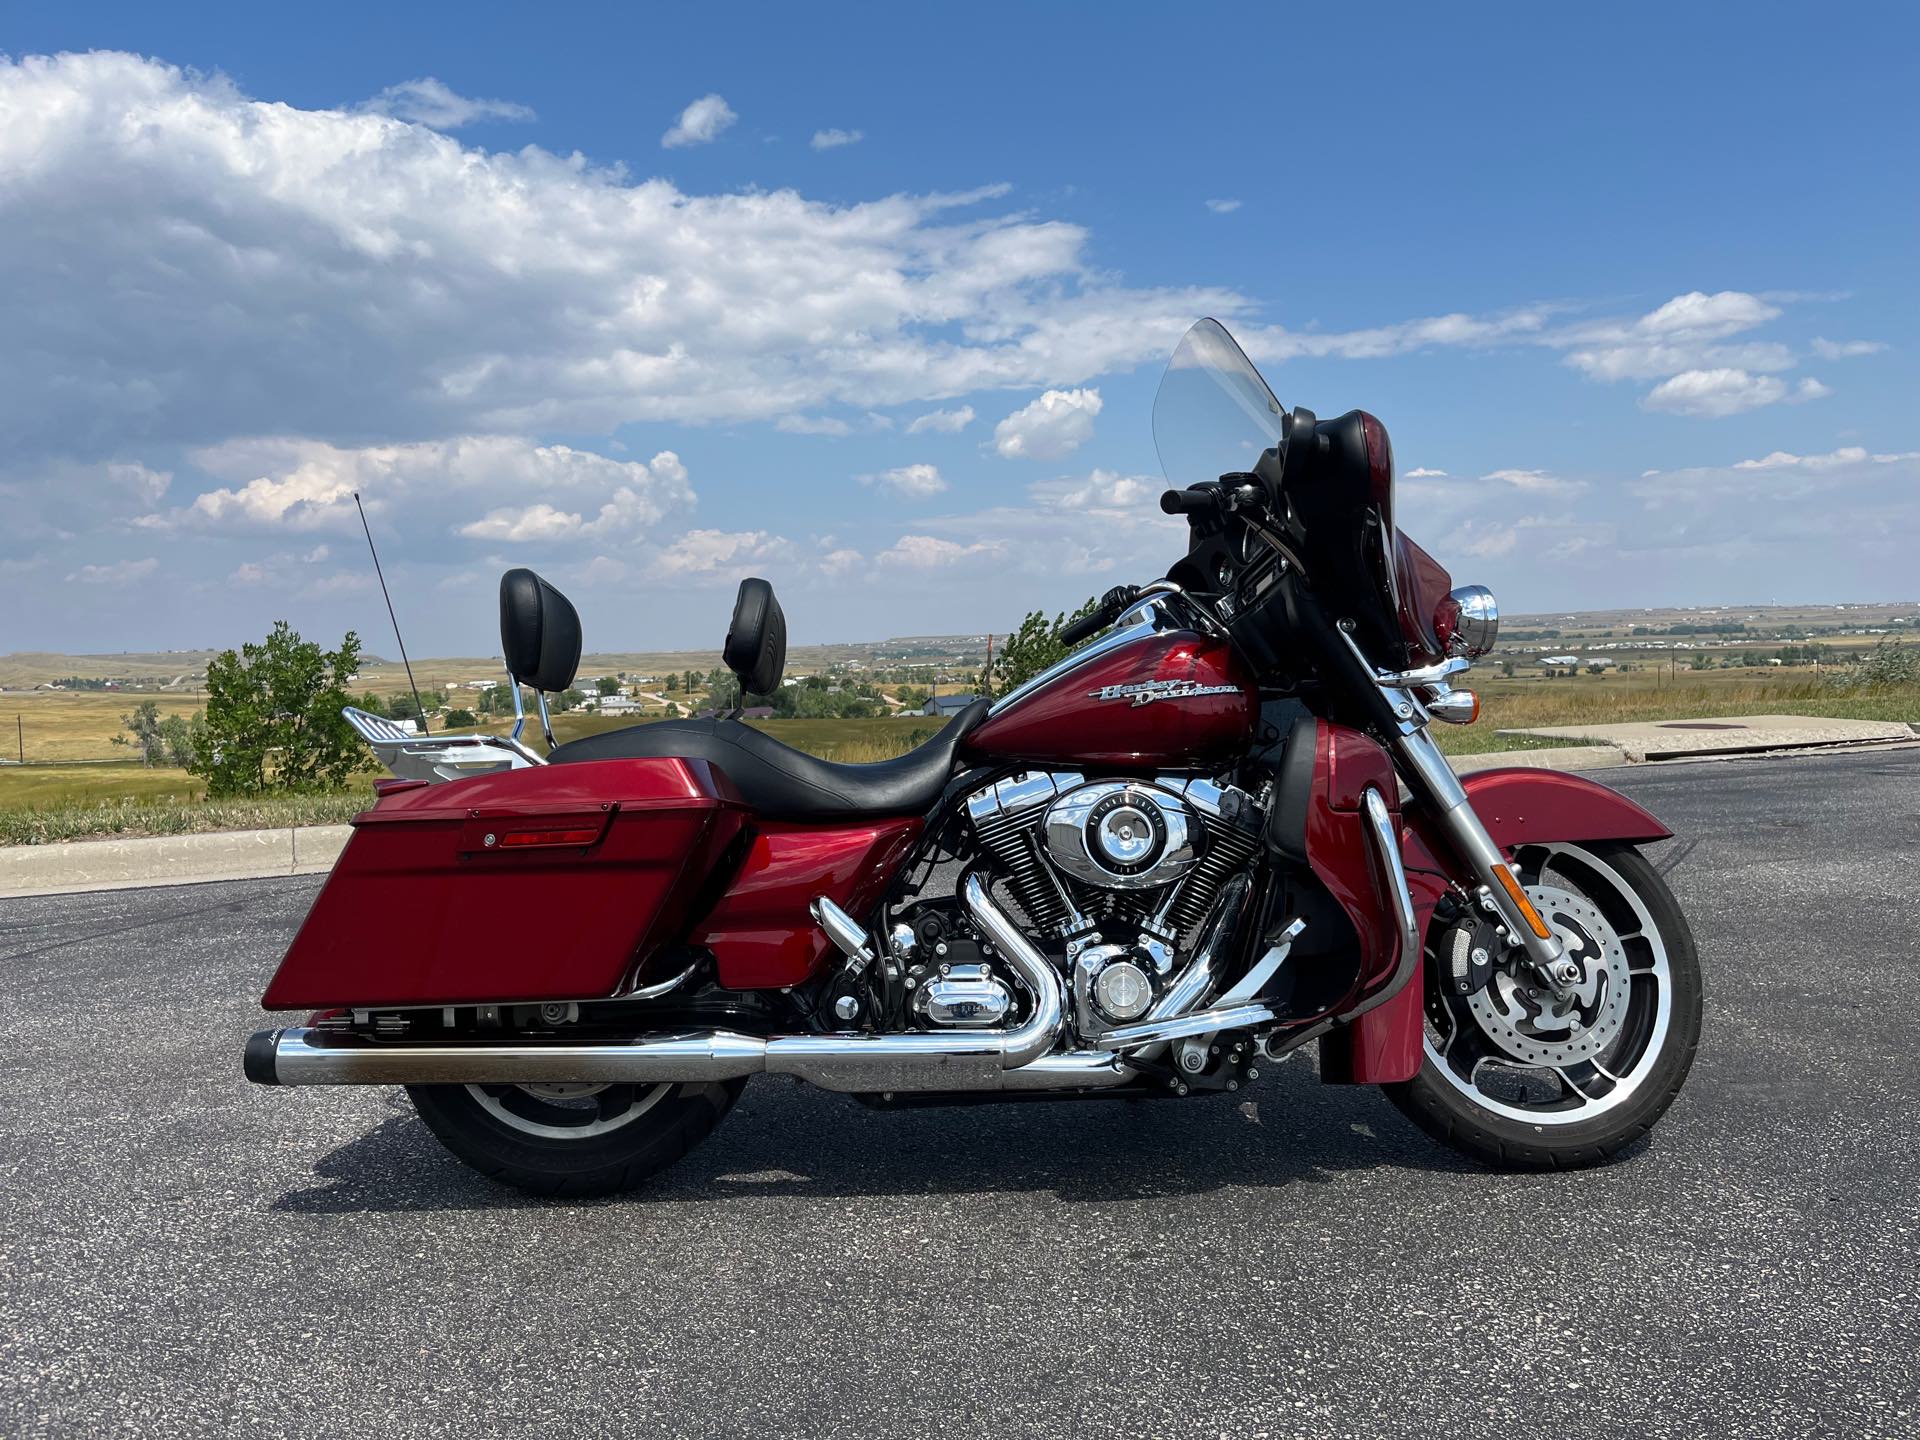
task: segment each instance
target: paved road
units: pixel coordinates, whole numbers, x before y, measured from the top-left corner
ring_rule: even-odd
[[[0,903],[0,1435],[491,1436],[1527,1436],[1920,1435],[1920,1086],[1913,1021],[1920,970],[1920,751],[1610,774],[1682,831],[1673,879],[1702,936],[1710,1025],[1690,1087],[1648,1147],[1605,1171],[1546,1177],[1493,1175],[1437,1150],[1372,1091],[1319,1087],[1304,1056],[1242,1096],[1180,1104],[1009,1106],[877,1115],[841,1098],[761,1079],[714,1139],[645,1197],[589,1204],[536,1203],[490,1187],[447,1158],[394,1092],[254,1090],[238,1074],[251,1003],[317,883],[297,879]]]

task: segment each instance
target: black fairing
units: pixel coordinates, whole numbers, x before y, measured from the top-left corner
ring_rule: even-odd
[[[567,690],[577,673],[582,645],[582,634],[577,612],[565,595],[528,568],[515,568],[504,573],[500,587],[501,648],[509,673],[518,681],[546,693]]]
[[[1405,663],[1405,644],[1384,589],[1390,551],[1383,530],[1393,522],[1390,514],[1383,515],[1374,487],[1363,412],[1356,410],[1314,425],[1310,470],[1295,484],[1293,463],[1288,463],[1288,501],[1304,532],[1311,583],[1322,608],[1331,616],[1355,620],[1363,649],[1396,667]]]
[[[1297,550],[1319,608],[1329,619],[1353,619],[1361,645],[1373,657],[1396,668],[1408,662],[1388,584],[1390,501],[1376,481],[1367,442],[1367,416],[1358,409],[1324,422],[1300,408],[1291,413],[1285,449],[1265,452],[1252,475],[1231,477],[1234,481],[1259,480],[1273,499],[1273,513]],[[1190,590],[1231,597],[1226,609],[1239,650],[1265,678],[1286,667],[1300,641],[1288,614],[1277,559],[1243,540],[1239,518],[1206,512],[1189,515],[1189,553],[1169,570],[1169,577]],[[1248,564],[1241,559],[1250,551],[1261,557]]]
[[[1274,770],[1275,792],[1266,827],[1266,837],[1269,848],[1282,859],[1303,865],[1307,863],[1306,828],[1312,793],[1317,748],[1318,722],[1309,716],[1296,721],[1278,752],[1278,762]]]
[[[739,678],[744,694],[771,695],[778,689],[783,675],[788,633],[783,612],[768,581],[756,577],[742,580],[722,654],[726,665]]]

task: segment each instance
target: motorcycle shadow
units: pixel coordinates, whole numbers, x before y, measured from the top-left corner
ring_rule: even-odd
[[[1382,1168],[1484,1174],[1483,1169],[1423,1136],[1370,1087],[1322,1087],[1308,1066],[1298,1064],[1241,1092],[1181,1100],[1097,1100],[976,1104],[881,1111],[786,1080],[758,1078],[708,1142],[646,1186],[622,1196],[586,1199],[533,1197],[493,1183],[447,1156],[398,1090],[387,1098],[392,1113],[371,1130],[339,1146],[314,1165],[317,1184],[287,1191],[270,1206],[276,1212],[312,1214],[481,1210],[639,1203],[723,1203],[736,1198],[794,1197],[826,1200],[994,1192],[1046,1192],[1068,1203],[1187,1197],[1231,1187],[1272,1189],[1328,1182],[1342,1172]]]

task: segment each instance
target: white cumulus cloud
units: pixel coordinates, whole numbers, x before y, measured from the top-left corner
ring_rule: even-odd
[[[736,122],[737,116],[722,96],[714,92],[695,100],[684,109],[673,126],[662,137],[660,144],[667,149],[710,143]]]
[[[370,112],[424,125],[437,130],[455,129],[482,120],[531,120],[535,118],[533,110],[523,104],[495,99],[480,99],[461,96],[443,82],[433,77],[419,77],[390,86],[360,108]]]
[[[654,563],[655,574],[663,578],[740,576],[765,563],[790,561],[795,555],[794,546],[785,538],[763,531],[726,532],[715,529],[698,529],[687,532],[662,551]]]
[[[1489,472],[1484,479],[1524,493],[1536,495],[1569,496],[1577,494],[1586,488],[1583,482],[1563,478],[1543,470],[1506,468]]]
[[[783,433],[842,437],[851,433],[851,426],[844,420],[834,417],[818,417],[799,415],[780,416],[775,427]]]
[[[1824,359],[1836,359],[1851,358],[1878,353],[1888,348],[1885,342],[1861,340],[1851,341],[1835,341],[1816,336],[1811,342],[1811,348],[1815,355]]]
[[[891,469],[878,474],[863,475],[859,477],[861,484],[887,490],[906,497],[922,498],[945,491],[949,487],[936,466],[924,463],[916,463]]]
[[[858,143],[864,138],[864,133],[856,129],[843,129],[833,128],[816,131],[811,138],[810,145],[814,150],[824,150],[844,147]]]
[[[1243,203],[1240,199],[1226,198],[1208,199],[1205,203],[1208,210],[1216,214],[1229,214],[1240,209]]]
[[[470,433],[603,432],[628,423],[738,421],[944,402],[980,389],[1056,388],[1164,356],[1196,314],[1235,315],[1247,302],[1220,288],[1131,289],[1087,265],[1083,227],[994,208],[1005,187],[829,205],[788,189],[703,196],[531,147],[503,154],[472,148],[441,132],[378,115],[256,102],[231,85],[127,54],[0,60],[0,294],[10,296],[0,363],[0,464],[60,454],[89,462],[146,459],[139,445],[193,446],[259,433],[409,442]]]
[[[444,525],[450,507],[485,508],[480,518],[454,527],[470,539],[518,541],[640,533],[672,510],[694,502],[685,467],[674,452],[662,451],[648,463],[615,459],[564,445],[543,446],[515,437],[479,436],[399,445],[347,448],[309,440],[273,437],[232,441],[193,452],[195,464],[210,475],[236,482],[200,493],[184,506],[143,516],[137,523],[146,529],[354,533],[359,523],[352,496],[359,490],[370,513],[401,511],[432,516],[434,525]],[[527,494],[566,496],[571,505],[508,503]]]
[[[1820,399],[1831,392],[1817,379],[1807,378],[1792,387],[1775,375],[1755,375],[1744,369],[1731,367],[1680,372],[1654,387],[1641,402],[1645,409],[1706,418],[1721,418],[1787,400]]]
[[[968,404],[954,409],[940,409],[918,416],[907,425],[906,432],[910,435],[924,433],[957,433],[972,423],[976,417],[973,407]]]
[[[65,577],[70,582],[101,585],[123,584],[150,577],[158,568],[158,558],[147,557],[108,563],[86,564]]]
[[[936,569],[951,566],[970,559],[996,554],[1004,547],[996,541],[962,543],[931,536],[914,534],[901,536],[896,543],[876,556],[876,563],[885,566],[913,569]]]
[[[1095,418],[1103,407],[1099,390],[1092,388],[1047,391],[1031,403],[1007,416],[995,428],[994,447],[1003,458],[1055,459],[1068,454],[1092,436]]]

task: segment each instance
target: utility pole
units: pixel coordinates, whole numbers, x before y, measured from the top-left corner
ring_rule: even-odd
[[[985,667],[982,673],[981,691],[990,697],[992,692],[993,636],[991,632],[987,635],[986,646],[986,658]]]
[[[17,713],[16,718],[17,739],[19,763],[24,764],[23,716]]]

